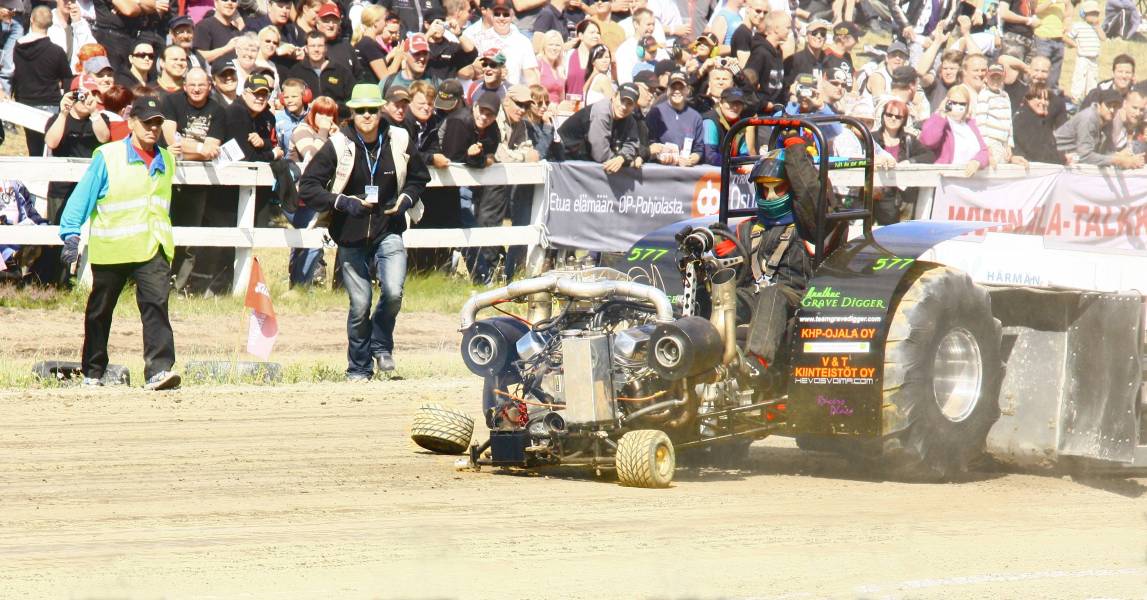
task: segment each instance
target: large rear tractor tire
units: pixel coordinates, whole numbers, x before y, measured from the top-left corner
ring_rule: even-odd
[[[625,433],[618,442],[616,457],[616,467],[619,483],[624,486],[646,488],[667,488],[672,481],[676,464],[675,452],[671,441],[665,433],[659,430],[636,430]]]
[[[964,473],[975,459],[982,455],[988,431],[999,417],[998,395],[1003,376],[1000,321],[993,317],[988,290],[975,284],[966,273],[943,266],[923,272],[900,299],[890,325],[885,347],[883,389],[883,471],[894,478],[918,481],[944,481]]]
[[[464,453],[469,446],[473,434],[474,422],[469,416],[438,404],[425,404],[417,410],[411,426],[411,438],[419,446],[434,453],[456,455]]]

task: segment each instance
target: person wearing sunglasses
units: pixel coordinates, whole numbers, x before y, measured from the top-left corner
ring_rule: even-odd
[[[824,57],[824,47],[831,24],[825,19],[815,19],[806,26],[805,47],[784,59],[784,89],[791,89],[797,77],[802,74],[812,75],[819,70]]]
[[[885,101],[879,113],[879,119],[873,134],[876,143],[897,163],[911,162],[931,163],[931,154],[906,127],[910,113],[910,105],[897,98]],[[903,217],[911,218],[911,214],[904,214],[902,209],[904,205],[900,190],[895,187],[878,188],[875,216],[878,223],[883,225],[899,222]]]
[[[512,0],[492,0],[490,12],[492,23],[490,27],[482,31],[474,39],[475,46],[482,55],[495,48],[506,57],[506,80],[512,85],[521,83],[530,84],[539,82],[539,71],[536,57],[531,40],[521,33],[514,24],[514,8]]]
[[[346,105],[352,112],[352,123],[331,136],[310,162],[300,178],[299,195],[308,208],[318,211],[331,211],[329,234],[339,247],[342,281],[349,298],[347,329],[348,347],[347,381],[367,382],[376,374],[395,371],[393,331],[401,306],[407,267],[407,255],[401,235],[407,228],[407,210],[414,209],[409,215],[415,223],[421,216],[421,197],[429,178],[429,172],[419,152],[411,150],[409,137],[404,129],[387,125],[380,111],[385,102],[378,85],[356,84]],[[376,273],[381,289],[377,304],[373,303],[372,270]]]
[[[949,90],[944,103],[939,110],[923,123],[918,141],[937,155],[936,164],[956,164],[965,166],[964,176],[972,176],[981,168],[989,164],[990,158],[987,146],[974,120],[970,117],[972,97],[968,87],[961,84]]]
[[[148,42],[140,42],[134,46],[129,57],[129,69],[117,73],[116,82],[130,89],[138,85],[150,86],[155,82],[156,76],[155,69],[157,53],[153,45]]]
[[[1082,110],[1054,131],[1057,150],[1064,153],[1068,164],[1078,163],[1132,169],[1144,166],[1144,155],[1134,154],[1128,149],[1117,151],[1116,142],[1111,134],[1111,126],[1117,115],[1124,107],[1124,96],[1117,89],[1104,89],[1095,94],[1096,103]]]

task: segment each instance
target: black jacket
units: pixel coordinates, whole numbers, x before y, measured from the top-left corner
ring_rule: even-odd
[[[762,107],[767,110],[770,104],[780,108],[787,102],[787,96],[785,85],[784,61],[781,49],[762,39],[754,46],[746,65],[746,69],[752,69],[758,76],[759,99]]]
[[[318,75],[307,61],[301,61],[290,68],[285,78],[298,78],[305,82],[311,90],[314,97],[323,95],[331,97],[339,103],[341,110],[345,106],[345,102],[350,98],[351,92],[356,80],[350,68],[333,60],[329,60]]]
[[[473,168],[483,168],[487,166],[487,156],[493,156],[500,141],[500,130],[496,122],[489,125],[480,135],[473,120],[472,112],[466,108],[451,113],[442,123],[439,137],[440,147],[438,151],[444,155],[452,162],[462,163]],[[483,151],[475,156],[468,155],[467,150],[475,143],[480,143]]]
[[[14,51],[14,73],[12,79],[13,98],[19,102],[35,105],[54,105],[59,103],[62,97],[61,89],[65,89],[72,78],[72,74],[65,51],[55,44],[47,36],[28,42],[17,42]]]
[[[1015,147],[1014,154],[1025,158],[1030,161],[1057,164],[1065,164],[1065,156],[1058,150],[1054,134],[1054,125],[1049,117],[1041,117],[1035,114],[1026,103],[1013,115],[1013,126]]]
[[[387,233],[401,234],[406,228],[406,218],[400,213],[384,215],[384,208],[392,205],[400,194],[407,194],[413,203],[418,200],[430,179],[428,169],[412,143],[407,150],[409,156],[405,184],[398,190],[395,167],[389,144],[389,128],[384,121],[380,129],[381,148],[376,169],[372,179],[368,163],[367,150],[358,140],[358,136],[353,127],[343,128],[342,133],[357,146],[354,165],[343,194],[350,196],[363,196],[367,184],[379,186],[378,203],[363,217],[352,217],[340,211],[333,211],[329,229],[332,239],[341,246],[359,247],[376,243]],[[329,187],[335,176],[337,158],[333,143],[329,139],[315,155],[304,172],[299,183],[300,200],[314,210],[323,212],[332,210],[338,194],[330,192]],[[372,145],[370,149],[373,153],[377,146]]]

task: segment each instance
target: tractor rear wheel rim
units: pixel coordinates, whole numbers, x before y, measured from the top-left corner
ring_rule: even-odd
[[[979,345],[974,335],[964,328],[953,328],[940,340],[933,365],[933,388],[935,401],[944,417],[952,422],[958,423],[967,419],[973,412],[979,400],[984,373]]]

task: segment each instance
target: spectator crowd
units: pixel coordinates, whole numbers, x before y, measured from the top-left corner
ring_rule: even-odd
[[[226,157],[270,163],[277,185],[257,195],[263,225],[286,219],[297,229],[321,224],[323,216],[298,203],[297,181],[309,162],[352,114],[347,104],[356,83],[379,85],[384,123],[408,131],[412,149],[431,167],[562,160],[593,160],[609,174],[653,163],[681,167],[721,164],[723,135],[738,120],[757,115],[848,115],[869,126],[882,169],[906,162],[962,165],[968,174],[1003,163],[1083,163],[1135,169],[1144,165],[1146,83],[1136,83],[1136,61],[1126,53],[1113,57],[1111,78],[1099,81],[1101,54],[1108,39],[1138,37],[1141,17],[1135,3],[1057,0],[888,0],[379,0],[53,0],[0,0],[0,94],[51,113],[43,134],[25,130],[29,154],[88,158],[101,143],[126,137],[125,112],[139,96],[157,96],[165,118],[161,143],[182,161],[211,161]],[[417,227],[444,228],[528,223],[532,191],[526,186],[429,187],[422,197],[425,213]],[[177,185],[170,208],[175,226],[234,226],[236,190]],[[192,294],[228,289],[232,258],[226,249],[180,248],[173,267],[178,289]],[[463,256],[476,282],[513,274],[523,257],[486,248]],[[52,184],[44,217],[13,202],[0,219],[57,222],[73,184]],[[323,264],[322,250],[298,250],[291,260],[291,283],[313,284]],[[835,125],[826,129],[832,155],[857,156],[863,147],[856,131]],[[768,141],[767,132],[748,129],[734,143],[735,154],[758,154]],[[450,252],[422,251],[411,254],[411,267],[432,270],[450,262]],[[882,190],[879,220],[889,223],[901,218],[898,190]],[[59,280],[57,261],[44,257],[37,276],[43,281]],[[875,32],[887,46],[857,46],[865,34]]]

